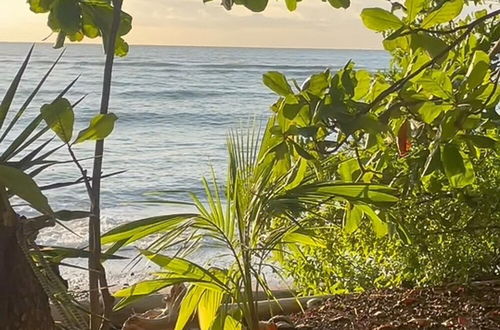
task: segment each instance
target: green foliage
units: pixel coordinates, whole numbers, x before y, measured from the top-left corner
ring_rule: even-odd
[[[223,0],[222,4],[228,11],[235,5],[243,5],[248,9],[254,12],[261,12],[265,10],[270,0]],[[350,0],[320,0],[329,3],[332,7],[337,8],[342,8],[347,9],[350,5]],[[297,9],[297,4],[303,0],[284,0],[287,8],[289,11],[293,11]],[[212,1],[213,0],[203,0],[204,3]]]
[[[50,104],[43,105],[40,111],[41,111],[42,116],[47,124],[57,135],[63,142],[67,143],[71,140],[73,132],[74,117],[74,113],[72,107],[70,103],[67,99],[62,98],[56,100]]]
[[[0,218],[0,230],[4,230],[5,226],[10,227],[14,226],[20,231],[15,231],[13,237],[9,236],[12,231],[8,229],[6,239],[25,251],[27,262],[31,265],[37,279],[51,303],[61,315],[61,326],[68,328],[79,328],[85,323],[82,308],[67,291],[60,279],[52,269],[53,263],[58,263],[66,257],[77,256],[76,251],[71,252],[61,249],[40,251],[33,241],[33,236],[44,227],[53,226],[60,221],[68,221],[84,216],[88,216],[88,212],[62,210],[54,212],[41,190],[66,186],[73,183],[52,181],[50,185],[40,188],[34,180],[36,176],[48,169],[65,161],[49,159],[61,147],[51,144],[53,139],[46,135],[52,129],[61,140],[66,143],[71,139],[74,119],[73,108],[81,99],[73,105],[64,97],[78,79],[73,81],[57,95],[51,103],[42,106],[38,115],[26,123],[21,123],[28,110],[32,107],[32,103],[61,57],[62,53],[31,92],[27,94],[26,100],[15,111],[13,101],[17,95],[20,83],[26,71],[33,51],[32,47],[18,72],[11,83],[0,105],[0,191],[3,212]],[[24,200],[34,210],[42,214],[22,221],[18,220],[17,210],[10,200],[15,197]],[[26,237],[18,236],[19,233],[24,233]],[[80,257],[86,254],[80,253]]]
[[[303,212],[331,204],[342,205],[349,201],[357,202],[370,217],[378,218],[375,213],[368,205],[391,205],[397,201],[393,190],[384,186],[361,183],[345,183],[328,180],[319,180],[311,168],[296,155],[289,155],[289,167],[276,166],[281,160],[270,136],[266,133],[259,144],[253,132],[247,137],[232,134],[228,141],[229,165],[225,189],[221,192],[215,177],[211,186],[203,180],[207,203],[202,203],[199,197],[191,195],[199,214],[174,215],[145,219],[123,225],[104,235],[102,243],[114,243],[110,250],[130,244],[145,236],[161,233],[161,238],[154,243],[151,249],[141,253],[162,268],[157,280],[140,283],[116,293],[121,299],[116,308],[121,308],[133,301],[167,286],[179,283],[189,283],[188,291],[181,304],[176,329],[183,329],[186,323],[197,312],[201,329],[241,328],[244,323],[256,329],[259,321],[254,292],[260,288],[273,300],[272,294],[262,273],[273,252],[288,246],[306,245],[324,246],[305,229],[306,223],[300,219]],[[231,259],[231,263],[224,269],[199,265],[188,260],[183,256],[192,249],[201,247],[207,239],[224,247]],[[279,75],[269,74],[269,82],[279,93],[291,92]],[[157,253],[181,242],[190,248],[172,257]],[[178,236],[187,230],[191,233],[188,239]],[[278,228],[271,226],[279,218],[282,225]]]
[[[351,62],[335,74],[328,70],[311,76],[301,87],[288,93],[286,77],[280,76],[280,90],[275,89],[276,79],[271,81],[264,76],[264,83],[280,97],[272,107],[274,124],[267,130],[277,145],[289,145],[291,140],[302,149],[297,154],[314,166],[321,176],[352,182],[385,184],[399,190],[401,199],[397,206],[377,212],[367,212],[356,201],[321,214],[327,221],[311,218],[328,229],[314,231],[326,241],[328,249],[309,247],[291,252],[284,260],[290,275],[309,291],[333,292],[407,283],[416,284],[434,284],[446,281],[464,281],[485,276],[498,276],[498,215],[497,190],[490,184],[499,181],[499,173],[493,164],[498,164],[500,118],[497,108],[500,97],[498,86],[499,71],[494,62],[497,50],[499,11],[473,13],[457,20],[466,2],[461,0],[442,2],[407,0],[405,4],[406,9],[389,12],[379,8],[364,9],[361,15],[366,27],[385,34],[384,46],[392,55],[392,65],[390,71],[373,73],[359,70]],[[368,236],[373,229],[375,236]],[[473,199],[476,207],[470,206]],[[363,219],[369,220],[370,226]]]
[[[102,140],[106,138],[113,130],[115,121],[118,119],[116,115],[112,113],[106,114],[99,114],[92,118],[90,122],[89,127],[83,130],[79,133],[75,143],[79,143],[90,140]]]
[[[36,184],[30,176],[15,168],[7,166],[0,165],[0,185],[8,189],[8,192],[21,198],[28,202],[32,207],[44,214],[51,214],[52,212],[47,199],[42,193]]]
[[[113,8],[110,1],[106,0],[90,1],[68,0],[28,0],[31,10],[35,13],[49,13],[48,18],[48,25],[53,32],[58,33],[55,48],[63,47],[66,36],[70,41],[81,41],[85,36],[92,39],[102,36],[105,52],[109,42],[113,13]],[[128,52],[129,47],[123,38],[132,28],[132,17],[128,14],[122,11],[115,49],[115,55],[120,56],[125,56]]]
[[[48,127],[39,127],[42,122],[42,116],[35,117],[24,129],[20,129],[17,136],[10,137],[8,144],[6,138],[11,133],[25,113],[26,109],[30,106],[32,101],[58,61],[60,57],[42,78],[38,85],[28,96],[26,100],[22,105],[11,117],[7,115],[12,111],[12,102],[17,93],[20,82],[25,72],[32,53],[32,47],[7,91],[0,105],[0,111],[1,127],[7,124],[1,131],[0,141],[2,145],[2,152],[0,156],[0,186],[8,189],[7,193],[10,197],[15,195],[25,200],[35,209],[44,214],[53,215],[47,199],[33,180],[33,178],[44,170],[59,163],[48,159],[58,148],[46,150],[49,142],[40,140],[48,130]],[[70,89],[74,81],[53,101],[57,102]],[[5,123],[6,117],[11,119]],[[27,152],[30,147],[31,151]]]
[[[367,222],[360,222],[354,231],[348,229],[343,222],[343,213],[341,209],[331,208],[323,211],[323,217],[310,216],[310,226],[320,228],[314,230],[315,235],[326,244],[326,248],[311,246],[305,246],[284,255],[283,266],[287,274],[293,278],[296,286],[305,294],[342,293],[381,287],[439,285],[445,282],[467,282],[473,280],[496,278],[500,273],[500,234],[500,190],[499,159],[490,159],[480,165],[477,186],[466,194],[457,196],[428,194],[400,202],[390,210],[393,216],[403,218],[405,228],[393,228],[391,235],[379,238],[373,236]]]
[[[381,31],[394,30],[399,28],[403,26],[403,22],[395,15],[383,9],[379,8],[367,8],[362,10],[361,16],[362,20],[366,27],[373,30],[377,31]]]

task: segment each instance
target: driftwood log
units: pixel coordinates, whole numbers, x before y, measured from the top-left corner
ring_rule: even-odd
[[[173,286],[169,294],[165,298],[165,308],[162,310],[151,310],[141,314],[133,315],[126,320],[123,325],[122,330],[174,330],[178,316],[181,303],[186,293],[186,288],[183,284],[179,284]]]
[[[174,329],[181,302],[186,290],[183,285],[172,286],[170,293],[150,295],[134,302],[127,307],[119,311],[114,312],[111,316],[111,322],[116,327],[122,327],[122,330],[170,330]],[[272,316],[279,315],[285,315],[299,312],[309,307],[310,303],[318,303],[331,296],[313,296],[297,298],[293,297],[295,293],[287,290],[274,290],[273,294],[277,300],[267,300],[266,296],[262,291],[257,294],[259,313],[260,320],[269,320]],[[259,330],[271,330],[275,329],[273,323],[262,321]],[[196,319],[189,325],[191,329],[198,329]],[[55,321],[59,319],[57,312],[52,310]]]

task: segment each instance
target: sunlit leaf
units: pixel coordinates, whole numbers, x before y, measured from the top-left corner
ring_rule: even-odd
[[[426,0],[407,0],[405,1],[405,5],[407,12],[407,19],[409,22],[413,22],[418,14],[421,12],[425,4]]]
[[[361,17],[363,22],[367,28],[380,32],[390,30],[395,30],[403,26],[403,22],[399,18],[393,14],[381,8],[364,8],[361,14]]]
[[[337,8],[349,8],[350,4],[350,0],[328,0],[328,1],[332,7]]]
[[[174,330],[183,330],[196,311],[198,307],[200,300],[207,289],[199,287],[195,285],[191,285],[181,303],[179,313],[176,324]]]
[[[389,227],[387,223],[383,221],[382,220],[378,215],[370,206],[366,205],[358,205],[358,207],[362,210],[365,215],[371,219],[373,229],[377,237],[382,237],[388,234],[389,232]]]
[[[422,22],[421,27],[424,28],[430,28],[440,24],[449,22],[459,15],[461,12],[464,4],[464,0],[447,0],[449,1],[444,1],[441,7],[427,14]]]
[[[90,140],[102,140],[106,138],[113,130],[115,121],[118,119],[116,115],[112,113],[107,114],[100,114],[95,116],[90,122],[89,127],[83,130],[79,133],[77,138],[74,143],[81,143]]]
[[[200,330],[210,330],[212,325],[216,319],[217,313],[221,305],[224,293],[222,291],[218,291],[206,289],[199,301],[198,308],[198,318]]]
[[[63,142],[67,143],[71,140],[73,132],[74,117],[74,113],[71,104],[68,100],[64,98],[60,98],[49,104],[46,104],[42,106],[40,111],[43,118],[47,124],[47,126],[51,128]]]
[[[269,88],[279,95],[287,97],[286,96],[293,93],[293,92],[285,77],[282,73],[274,71],[264,73],[263,78],[263,83]]]
[[[287,8],[289,11],[293,11],[296,10],[297,6],[297,0],[285,0]]]
[[[489,55],[482,51],[475,51],[471,63],[466,74],[467,86],[469,89],[473,89],[479,85],[484,81],[489,79],[490,60]]]

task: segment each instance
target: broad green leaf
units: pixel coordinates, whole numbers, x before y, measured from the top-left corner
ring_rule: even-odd
[[[478,86],[484,81],[488,80],[489,78],[490,60],[489,55],[482,51],[475,51],[471,63],[466,74],[467,87],[470,89],[473,89]]]
[[[53,214],[53,212],[49,205],[46,197],[42,193],[40,189],[36,184],[31,177],[19,170],[10,166],[0,165],[0,184],[6,187],[10,193],[19,197],[29,203],[35,209],[44,214]]]
[[[364,70],[360,70],[356,72],[356,76],[357,83],[355,89],[354,95],[353,99],[359,100],[366,96],[370,89],[372,77],[370,73],[368,71]]]
[[[254,12],[261,12],[267,7],[268,1],[269,0],[242,0],[244,6]]]
[[[73,132],[74,117],[74,113],[71,104],[68,100],[64,98],[60,98],[49,104],[42,105],[40,112],[48,127],[50,127],[63,142],[67,143],[71,140]]]
[[[461,174],[465,172],[465,168],[462,157],[457,146],[453,144],[448,143],[441,148],[441,158],[446,175],[450,178],[456,175]]]
[[[397,49],[401,49],[407,51],[409,50],[410,40],[410,36],[406,35],[405,36],[401,36],[392,38],[389,37],[383,40],[382,44],[383,42],[384,49],[391,52]]]
[[[448,46],[448,44],[440,38],[422,32],[411,35],[410,40],[410,45],[413,50],[420,48],[424,50],[429,56],[429,57],[433,58],[437,56],[443,52]],[[437,62],[440,63],[446,58],[446,54]]]
[[[449,22],[459,15],[461,12],[464,4],[464,0],[448,0],[444,1],[443,5],[439,8],[432,12],[428,13],[422,22],[421,27],[427,29],[436,26],[436,25]]]
[[[279,95],[286,97],[290,94],[293,94],[293,91],[288,83],[286,78],[282,73],[274,71],[270,71],[263,75],[263,83],[269,88]]]
[[[425,123],[430,124],[442,113],[452,109],[453,107],[452,105],[444,104],[439,104],[439,105],[429,101],[430,102],[425,102],[420,105],[417,110],[420,115],[421,115],[422,119]]]
[[[28,2],[30,6],[30,10],[34,12],[35,13],[45,13],[49,11],[52,4],[55,0],[28,0]]]
[[[345,8],[343,9],[349,8],[350,4],[350,0],[328,0],[328,1],[332,7],[337,8]]]
[[[409,22],[413,22],[418,14],[421,12],[425,4],[426,0],[406,0],[405,2],[405,6],[407,10],[407,21]]]
[[[421,85],[425,93],[429,95],[433,95],[440,98],[445,99],[449,99],[453,97],[453,89],[451,81],[447,73],[439,71],[433,71],[431,74],[423,77],[417,81],[417,84]]]
[[[357,160],[358,159],[353,158],[352,159],[346,160],[339,164],[338,171],[341,180],[345,182],[353,182],[353,174],[354,172],[359,170],[359,164]]]
[[[82,31],[84,35],[90,38],[95,38],[99,36],[100,36],[100,32],[99,28],[95,25],[90,14],[85,10],[83,10],[82,15]]]
[[[324,94],[329,85],[328,78],[328,73],[324,72],[321,73],[315,74],[314,74],[310,76],[306,83],[306,90],[307,92],[316,96],[320,96]]]
[[[81,143],[90,140],[102,140],[106,138],[113,130],[115,121],[117,120],[117,116],[112,113],[107,114],[100,114],[95,116],[91,121],[88,128],[80,131],[76,140],[74,143]]]
[[[48,24],[50,28],[54,31],[58,32],[60,31],[66,34],[74,34],[80,32],[80,23],[81,9],[78,2],[73,0],[56,0],[51,4],[50,9],[49,20]]]
[[[396,16],[388,11],[381,8],[364,8],[361,14],[361,17],[363,22],[367,28],[380,32],[390,30],[394,30],[398,29],[403,26],[403,22]]]
[[[462,188],[468,185],[473,183],[474,179],[474,174],[472,166],[468,160],[467,163],[467,167],[463,156],[456,145],[451,143],[449,143],[441,147],[441,159],[445,173],[449,181],[451,186],[455,188]]]
[[[128,43],[122,38],[120,37],[118,38],[117,38],[115,46],[115,55],[121,57],[123,57],[127,55],[129,51],[129,47]]]
[[[91,38],[95,38],[99,35],[102,36],[105,51],[106,53],[109,42],[109,38],[111,33],[111,23],[113,19],[113,8],[109,3],[103,2],[82,2],[81,5],[83,14],[82,17],[82,27],[84,34]],[[120,18],[120,25],[114,51],[116,56],[124,56],[128,50],[128,45],[121,37],[127,34],[132,29],[132,17],[128,14],[122,11]]]
[[[297,7],[297,0],[285,0],[286,2],[287,9],[290,11],[295,11]]]

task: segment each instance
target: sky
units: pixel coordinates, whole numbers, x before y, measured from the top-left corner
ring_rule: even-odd
[[[307,48],[356,49],[381,49],[381,36],[365,28],[362,23],[359,15],[363,7],[386,6],[387,0],[353,0],[350,9],[335,9],[320,0],[303,0],[295,12],[290,12],[286,9],[284,0],[272,0],[264,13],[253,13],[240,6],[236,6],[230,11],[226,11],[220,4],[220,0],[216,0],[203,4],[202,0],[124,0],[123,9],[133,16],[133,29],[125,39],[132,44],[203,46],[270,47]],[[35,14],[30,12],[25,0],[0,0],[0,41],[17,42],[39,42],[51,32],[46,25],[47,14]]]

